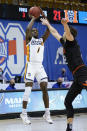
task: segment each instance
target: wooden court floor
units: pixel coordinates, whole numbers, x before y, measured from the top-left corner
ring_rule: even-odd
[[[66,127],[66,116],[62,115],[58,115],[56,116],[52,116],[52,118],[54,122],[54,124],[49,124],[46,122],[45,121],[42,117],[32,117],[31,119],[31,123],[33,124],[29,125],[24,125],[21,120],[20,118],[14,119],[12,119],[0,120],[0,131],[65,131]],[[76,114],[74,119],[73,126],[74,131],[87,131],[87,113],[83,113],[85,114]]]

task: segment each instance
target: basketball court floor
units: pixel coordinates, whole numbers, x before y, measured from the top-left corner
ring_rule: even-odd
[[[59,116],[59,115],[55,116],[52,116],[52,118],[54,122],[54,124],[50,124],[46,123],[44,119],[41,117],[32,117],[31,120],[32,124],[30,125],[24,125],[21,120],[22,119],[16,118],[18,119],[10,119],[4,120],[0,120],[0,131],[65,131],[66,125],[66,116],[62,115]],[[74,131],[87,131],[87,113],[85,114],[76,114],[74,119],[73,128],[74,126]]]

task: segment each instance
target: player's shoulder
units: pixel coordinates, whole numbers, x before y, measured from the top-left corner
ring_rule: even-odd
[[[39,41],[39,42],[43,42],[43,38],[42,37],[38,38],[34,38],[34,36],[32,40]]]
[[[43,38],[41,37],[40,36],[39,40],[43,41]]]
[[[77,44],[77,40],[76,39],[70,40],[66,39],[66,42],[69,43],[73,44]]]

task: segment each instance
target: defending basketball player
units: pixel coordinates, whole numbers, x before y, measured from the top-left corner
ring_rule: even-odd
[[[33,25],[36,19],[34,16],[33,16],[30,22],[27,27],[26,34],[26,38],[27,54],[27,60],[25,72],[26,73],[25,76],[25,90],[23,98],[23,105],[22,114],[20,114],[20,116],[25,124],[31,124],[31,123],[27,115],[27,110],[26,112],[29,97],[31,93],[32,88],[34,79],[35,76],[37,80],[40,85],[41,90],[42,90],[44,106],[45,106],[45,114],[43,116],[46,121],[51,124],[53,123],[53,122],[50,116],[49,105],[49,98],[48,94],[47,89],[48,78],[46,73],[42,64],[43,60],[44,47],[44,43],[45,41],[48,37],[50,33],[48,27],[47,29],[43,36],[40,38],[38,38],[38,30],[36,28],[32,28]],[[42,11],[41,14],[42,14],[44,18],[45,17]]]
[[[61,42],[62,45],[64,49],[64,54],[66,57],[66,61],[67,59],[68,66],[73,75],[74,80],[69,91],[66,96],[65,101],[65,105],[67,113],[67,127],[66,131],[72,131],[72,126],[74,114],[74,112],[73,108],[72,103],[78,94],[81,93],[82,89],[85,88],[87,89],[87,67],[85,66],[81,56],[80,49],[80,48],[76,40],[77,32],[73,27],[69,26],[68,27],[67,20],[63,18],[61,21],[61,22],[64,27],[64,35],[62,36],[59,34],[55,28],[53,28],[47,20],[48,19],[41,19],[42,23],[42,24],[47,26],[54,37],[60,42]]]

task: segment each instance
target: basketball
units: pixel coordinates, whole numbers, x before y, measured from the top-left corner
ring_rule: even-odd
[[[40,15],[40,11],[41,12],[39,8],[40,7],[35,6],[33,8],[32,6],[29,10],[29,15],[32,16],[36,17],[37,19]]]

